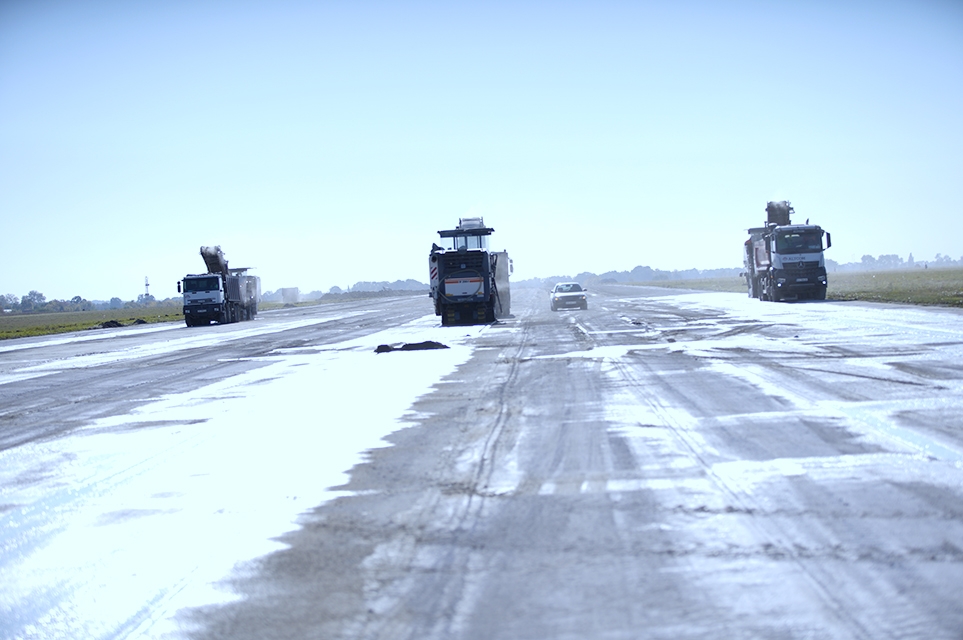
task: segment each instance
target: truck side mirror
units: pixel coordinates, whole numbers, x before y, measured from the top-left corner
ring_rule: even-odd
[[[178,293],[181,293],[181,283],[179,280],[177,283],[177,289]]]
[[[827,245],[826,246],[827,249],[831,247],[831,235],[828,231],[826,234]]]

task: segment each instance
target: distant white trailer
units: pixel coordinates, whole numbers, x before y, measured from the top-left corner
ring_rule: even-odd
[[[296,287],[292,287],[290,288],[281,288],[281,292],[282,302],[285,304],[295,304],[299,302],[300,295],[299,294],[299,289]]]
[[[495,267],[494,271],[496,290],[497,288],[495,311],[496,318],[502,318],[511,316],[510,306],[511,300],[509,276],[513,273],[513,262],[509,257],[507,251],[501,251],[499,252],[493,252]]]

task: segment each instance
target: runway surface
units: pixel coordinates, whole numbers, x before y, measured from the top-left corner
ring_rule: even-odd
[[[161,325],[0,342],[0,636],[7,638],[960,638],[963,630],[963,316],[958,310],[849,303],[762,303],[743,296],[610,285],[590,291],[588,311],[550,311],[547,291],[512,290],[514,316],[491,326],[441,327],[426,296],[322,305],[264,313],[251,323],[195,328]],[[378,344],[441,342],[449,349],[375,353]]]

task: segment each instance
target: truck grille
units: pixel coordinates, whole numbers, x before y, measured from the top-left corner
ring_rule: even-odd
[[[818,260],[817,261],[805,262],[793,263],[785,265],[784,271],[785,277],[790,279],[799,278],[805,278],[816,279],[817,277],[825,274],[824,269],[820,268]]]
[[[475,270],[486,274],[485,264],[488,254],[483,252],[468,252],[466,253],[447,253],[442,256],[445,274],[448,274],[463,270]]]

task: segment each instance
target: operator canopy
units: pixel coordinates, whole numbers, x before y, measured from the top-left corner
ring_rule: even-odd
[[[489,237],[495,229],[484,226],[483,218],[461,218],[457,228],[450,230],[439,230],[438,233],[441,239],[443,249],[465,251],[473,249],[488,250],[489,246]]]

